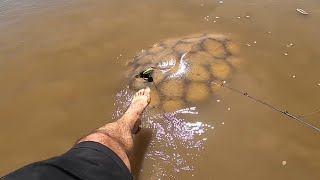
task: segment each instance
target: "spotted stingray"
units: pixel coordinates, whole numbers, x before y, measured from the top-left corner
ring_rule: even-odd
[[[239,62],[237,57],[239,50],[229,37],[219,34],[200,34],[182,38],[169,39],[159,43],[146,50],[143,50],[127,63],[127,75],[130,79],[129,88],[136,90],[148,86],[152,88],[151,95],[151,106],[161,106],[167,111],[171,111],[186,107],[196,103],[205,101],[212,94],[216,92],[217,88],[216,83],[220,83],[231,78],[231,75]],[[153,82],[149,82],[142,78],[135,78],[136,75],[150,67],[154,67],[154,71],[152,74]]]

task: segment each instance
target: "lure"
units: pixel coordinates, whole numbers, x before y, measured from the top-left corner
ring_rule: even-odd
[[[152,74],[154,71],[154,67],[151,67],[141,72],[137,75],[134,77],[139,78],[143,78],[143,79],[148,81],[149,82],[153,82],[154,88],[155,86],[156,91],[158,91],[157,85],[156,84],[153,79]],[[166,112],[164,107],[161,101],[161,100],[160,98],[160,103],[162,106],[162,108],[164,112],[164,117],[167,118],[166,116]]]
[[[153,73],[154,69],[155,68],[151,67],[147,69],[148,70],[143,71],[143,75],[145,75],[149,74],[149,75]]]
[[[149,82],[153,82],[153,80],[152,76],[151,76],[154,71],[154,68],[152,67],[149,68],[141,72],[137,75],[134,77],[138,78],[142,78],[149,81]]]

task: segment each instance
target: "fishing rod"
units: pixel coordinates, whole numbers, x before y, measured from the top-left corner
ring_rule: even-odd
[[[246,97],[251,99],[270,108],[283,114],[294,120],[295,120],[319,132],[320,132],[320,128],[317,127],[296,116],[292,114],[287,111],[284,111],[279,108],[272,105],[254,97],[249,95],[248,93],[244,92],[241,91],[233,88],[224,84],[225,83],[220,84],[212,82],[214,83],[212,84],[219,85],[232,91],[245,96]]]

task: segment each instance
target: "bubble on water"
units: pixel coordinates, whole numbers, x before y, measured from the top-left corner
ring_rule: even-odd
[[[250,18],[249,14],[248,16],[247,14],[246,18]]]
[[[226,123],[222,122],[222,126],[223,125]]]
[[[202,6],[204,6],[203,2],[201,5]]]
[[[237,18],[240,19],[242,17],[238,16]]]
[[[201,126],[202,124],[202,122],[196,122],[195,125],[197,126]]]
[[[231,109],[232,108],[228,108],[229,112]]]
[[[122,55],[123,54],[118,55],[121,57]]]
[[[256,42],[258,41],[254,41],[254,44],[258,43]]]
[[[221,102],[219,99],[217,101],[218,103]]]
[[[289,44],[287,44],[286,47],[290,47],[294,45],[291,43]]]
[[[289,54],[285,53],[283,54],[286,56]]]
[[[320,86],[320,83],[318,83],[318,86]]]
[[[219,1],[219,4],[223,4],[224,2],[223,1]]]
[[[271,34],[270,30],[268,33],[269,34]]]
[[[309,13],[304,10],[300,8],[297,8],[296,11],[304,15],[309,15]]]
[[[227,83],[225,82],[227,81],[223,81],[223,84]]]
[[[293,75],[292,78],[295,78],[297,76]]]
[[[214,21],[212,22],[216,23],[216,21]]]
[[[251,47],[251,45],[247,43],[246,45],[249,47]]]
[[[219,17],[217,16],[214,18],[219,19]]]
[[[282,165],[284,166],[288,163],[286,161],[282,161]]]

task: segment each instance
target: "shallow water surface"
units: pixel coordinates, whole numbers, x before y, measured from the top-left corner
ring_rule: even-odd
[[[0,2],[0,142],[0,176],[31,162],[48,158],[62,153],[69,149],[77,139],[106,122],[110,122],[120,116],[129,102],[133,92],[126,87],[128,80],[122,73],[125,69],[125,63],[137,53],[165,39],[180,37],[201,33],[220,33],[229,35],[241,48],[241,63],[226,84],[297,115],[299,115],[320,109],[320,53],[318,44],[320,37],[318,30],[320,26],[320,1],[314,0],[226,0],[222,3],[218,1],[196,0],[143,0],[131,1],[125,0],[113,1],[87,0],[71,1],[5,0]],[[150,109],[143,116],[143,129],[136,139],[136,146],[132,155],[133,173],[138,179],[304,179],[316,180],[320,178],[320,133],[268,108],[230,90],[222,88],[206,101],[176,112],[166,112]],[[302,117],[307,121],[320,127],[320,112]],[[296,12],[296,8],[302,8],[310,13],[307,17]]]

